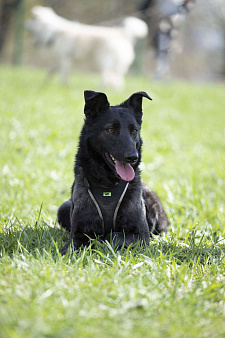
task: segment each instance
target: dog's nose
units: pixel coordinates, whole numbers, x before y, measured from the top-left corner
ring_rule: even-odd
[[[138,159],[138,154],[136,153],[134,154],[126,154],[125,157],[127,163],[132,164],[136,163]]]

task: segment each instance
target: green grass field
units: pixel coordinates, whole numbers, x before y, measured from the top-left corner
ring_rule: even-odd
[[[0,222],[0,337],[20,338],[35,337],[181,337],[225,337],[225,218],[224,214],[225,188],[225,86],[221,84],[194,84],[178,82],[153,82],[146,78],[128,77],[126,90],[119,92],[105,90],[112,105],[120,103],[135,91],[144,90],[153,98],[152,102],[144,101],[144,111],[142,135],[144,142],[142,172],[143,179],[161,198],[171,223],[170,231],[161,238],[155,237],[148,246],[115,252],[111,246],[98,243],[72,255],[60,257],[59,250],[68,239],[68,234],[59,228],[56,222],[57,207],[69,196],[73,177],[74,156],[83,119],[83,90],[88,89],[104,91],[98,84],[98,76],[81,74],[72,77],[70,87],[61,87],[56,79],[48,85],[42,85],[45,71],[0,67],[0,183],[1,187]]]

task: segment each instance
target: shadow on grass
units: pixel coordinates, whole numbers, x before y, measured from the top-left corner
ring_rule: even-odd
[[[59,251],[68,240],[69,234],[65,231],[57,227],[50,226],[44,222],[39,221],[41,224],[37,223],[33,226],[31,225],[27,225],[23,227],[19,226],[17,230],[15,230],[15,226],[7,226],[0,234],[0,252],[2,256],[4,254],[12,256],[14,254],[18,254],[21,250],[25,250],[33,254],[36,250],[40,253],[45,251],[53,254],[57,252],[57,247]]]
[[[145,257],[152,260],[160,260],[170,262],[174,260],[180,265],[183,263],[195,264],[197,261],[201,264],[209,264],[214,260],[220,260],[224,259],[225,254],[225,244],[221,243],[214,233],[210,236],[203,234],[197,235],[197,231],[192,231],[186,239],[177,239],[174,234],[162,238],[155,236],[148,245],[139,245],[138,243],[127,248],[123,248],[117,251],[110,243],[103,243],[97,240],[92,240],[90,246],[80,250],[74,255],[73,260],[88,251],[90,256],[95,257],[96,253],[104,261],[110,257],[113,261],[119,257],[124,258],[128,256]],[[15,225],[8,225],[0,234],[0,257],[7,255],[11,257],[15,254],[19,254],[24,251],[35,256],[47,252],[54,257],[58,256],[60,250],[69,239],[69,233],[66,231],[55,226],[50,226],[41,219],[33,224],[29,224],[23,227],[20,223],[15,231]]]
[[[217,235],[216,232],[200,232],[196,229],[193,229],[186,238],[176,238],[176,234],[173,234],[164,238],[155,239],[151,246],[151,242],[147,251],[149,256],[163,258],[163,260],[167,259],[169,261],[175,260],[177,264],[181,265],[183,263],[190,263],[190,265],[195,264],[197,261],[201,264],[211,263],[213,259],[214,260],[224,260],[225,256],[225,240]]]

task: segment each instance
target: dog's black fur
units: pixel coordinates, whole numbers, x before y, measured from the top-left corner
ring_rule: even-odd
[[[144,92],[133,93],[122,105],[110,106],[106,94],[92,91],[85,91],[85,106],[84,110],[85,116],[85,122],[81,132],[78,150],[75,163],[75,178],[72,188],[72,196],[59,207],[58,214],[58,222],[65,228],[70,231],[70,241],[62,250],[63,255],[71,243],[77,249],[89,243],[89,238],[99,237],[110,242],[110,237],[118,247],[127,246],[139,240],[145,242],[149,241],[151,234],[160,234],[168,229],[169,223],[159,197],[145,185],[141,182],[139,166],[141,159],[141,151],[142,143],[140,132],[142,121],[142,98],[152,99]],[[108,188],[117,186],[124,181],[130,181],[129,185],[118,211],[115,230],[105,224],[106,234],[102,227],[101,220],[96,207],[88,192],[86,181],[91,185]],[[117,169],[117,165],[125,169],[126,174]]]

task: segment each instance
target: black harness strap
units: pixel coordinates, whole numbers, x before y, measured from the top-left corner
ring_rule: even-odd
[[[111,230],[115,231],[116,227],[116,221],[118,212],[121,204],[126,192],[130,182],[122,181],[117,184],[110,187],[105,187],[94,184],[90,185],[86,178],[85,180],[85,184],[87,188],[89,194],[98,212],[102,225],[102,229],[104,236],[111,232]]]

